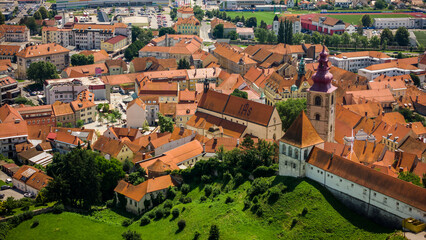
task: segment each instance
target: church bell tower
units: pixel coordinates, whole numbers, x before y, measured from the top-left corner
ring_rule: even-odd
[[[317,71],[312,77],[314,83],[308,91],[307,98],[307,115],[315,129],[323,140],[327,142],[334,142],[335,126],[335,104],[336,98],[335,94],[337,87],[333,86],[331,83],[333,79],[333,75],[329,72],[328,61],[328,54],[325,50],[325,46],[323,46],[323,50],[320,54],[319,63]]]

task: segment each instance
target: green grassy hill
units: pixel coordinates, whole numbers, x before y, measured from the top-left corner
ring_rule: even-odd
[[[197,186],[187,195],[193,199],[191,203],[185,204],[179,203],[180,191],[173,201],[174,207],[180,209],[180,216],[173,220],[172,215],[158,220],[152,219],[148,225],[140,227],[140,221],[136,221],[127,228],[120,225],[129,216],[109,209],[87,215],[66,212],[58,215],[52,214],[46,214],[35,217],[31,220],[24,222],[8,233],[7,238],[15,240],[24,239],[93,239],[121,239],[121,233],[129,229],[138,231],[144,240],[151,239],[192,239],[196,230],[201,234],[200,239],[207,239],[211,224],[219,225],[220,239],[373,239],[400,238],[394,235],[393,230],[384,228],[352,212],[335,199],[327,190],[317,184],[307,180],[290,178],[272,177],[268,179],[274,189],[279,191],[279,198],[275,200],[269,197],[272,189],[265,193],[256,197],[263,214],[256,213],[250,209],[243,210],[247,197],[247,191],[251,186],[251,182],[246,182],[234,190],[231,185],[225,186],[217,183],[213,184],[214,188],[220,190],[220,194],[214,198],[211,196],[201,203],[200,199],[204,194],[203,186]],[[177,222],[182,218],[187,222],[184,231],[178,232]],[[38,227],[30,228],[35,218],[40,222]],[[233,198],[233,202],[226,204],[225,201],[228,197]]]

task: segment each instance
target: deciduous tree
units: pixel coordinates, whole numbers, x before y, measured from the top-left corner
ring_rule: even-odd
[[[59,78],[56,67],[55,65],[49,62],[41,61],[37,62],[32,62],[27,70],[27,75],[28,79],[32,80],[39,84],[43,84],[46,79],[55,79]]]

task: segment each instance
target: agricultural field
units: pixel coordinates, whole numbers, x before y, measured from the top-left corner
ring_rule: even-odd
[[[254,184],[248,181],[236,188],[232,179],[228,184],[214,183],[207,185],[200,184],[191,186],[191,191],[184,197],[179,190],[173,201],[171,210],[179,209],[179,216],[174,218],[172,213],[156,218],[159,209],[164,209],[164,203],[144,214],[152,220],[147,225],[141,226],[139,217],[132,217],[117,210],[108,209],[84,215],[66,212],[57,215],[49,213],[37,216],[22,223],[8,233],[6,239],[16,240],[39,239],[47,240],[52,239],[100,239],[104,240],[113,239],[121,239],[121,234],[128,230],[134,230],[141,234],[142,239],[193,239],[196,231],[200,234],[200,239],[207,239],[211,224],[215,224],[219,227],[220,239],[376,239],[401,239],[400,235],[392,230],[384,228],[356,214],[336,200],[328,191],[318,184],[309,180],[281,177],[259,178],[266,186],[259,183]],[[178,230],[177,221],[186,220],[186,227],[182,230]],[[128,227],[122,226],[123,221],[130,218],[134,222]],[[180,197],[191,198],[192,202],[184,204],[179,201]],[[32,227],[35,220],[39,222],[38,226]]]
[[[423,44],[421,45],[426,46],[426,31],[414,31],[414,33],[419,44]]]
[[[326,16],[335,18],[343,20],[345,22],[350,23],[356,25],[358,25],[361,19],[364,14],[335,14],[332,14],[328,15],[324,15]],[[372,19],[377,18],[399,18],[412,17],[411,15],[407,14],[369,14]]]

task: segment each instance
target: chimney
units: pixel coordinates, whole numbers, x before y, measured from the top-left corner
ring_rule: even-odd
[[[207,152],[206,151],[205,147],[205,143],[203,143],[203,153]]]
[[[367,112],[365,112],[365,117],[367,117]]]
[[[151,142],[151,136],[149,136],[148,139],[149,142]]]
[[[237,142],[237,148],[240,144],[240,139],[238,137]]]

